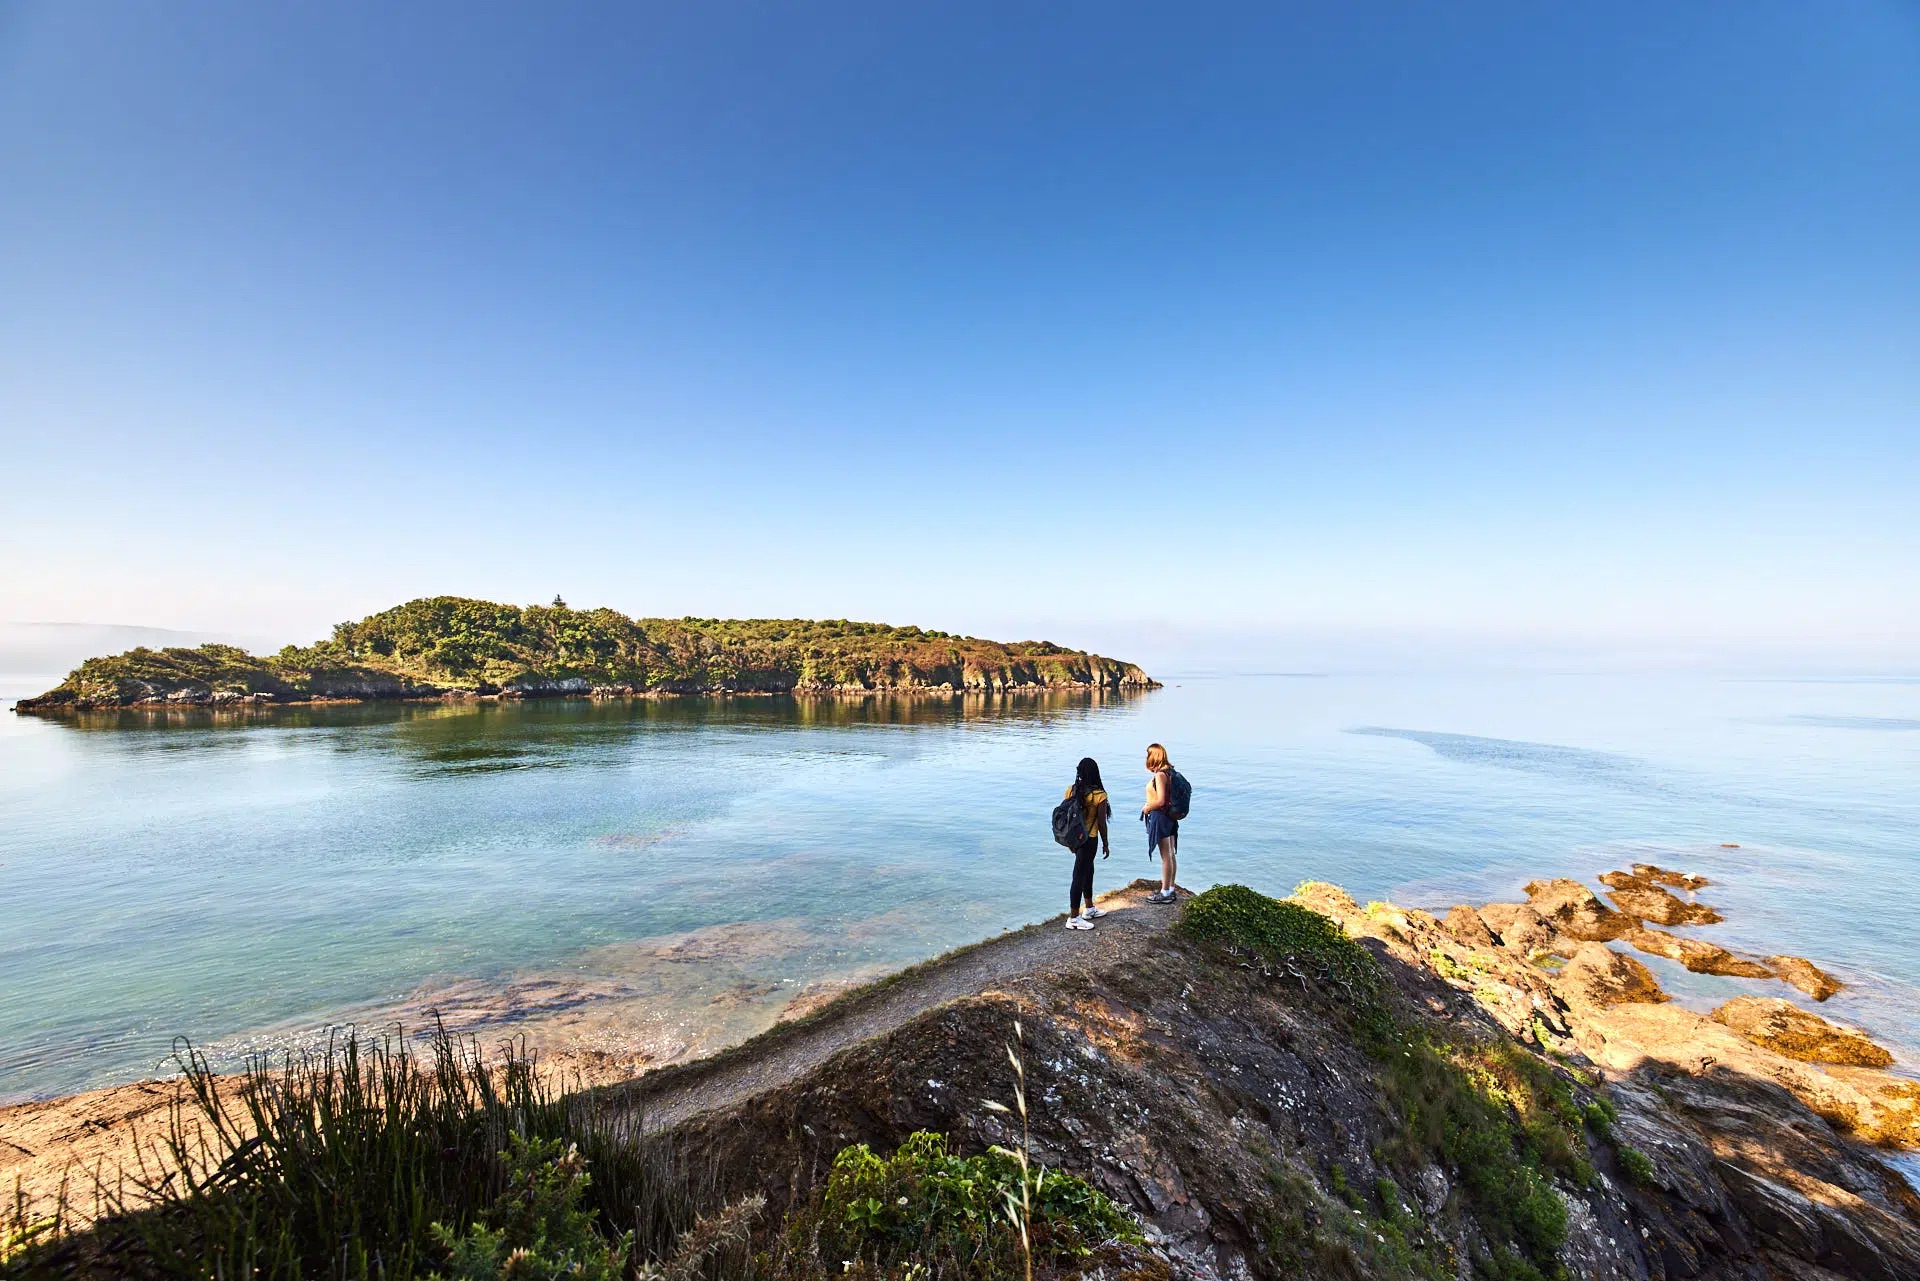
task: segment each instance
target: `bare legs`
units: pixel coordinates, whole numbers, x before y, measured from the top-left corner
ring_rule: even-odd
[[[1177,866],[1177,836],[1169,836],[1161,839],[1159,843],[1159,851],[1162,864],[1162,892],[1168,895],[1173,894],[1176,888]]]

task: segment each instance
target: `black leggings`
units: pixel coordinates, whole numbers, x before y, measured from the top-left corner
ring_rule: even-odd
[[[1090,838],[1086,843],[1074,850],[1074,865],[1070,889],[1070,916],[1080,913],[1082,900],[1088,908],[1093,906],[1093,881],[1094,859],[1098,849],[1098,838]]]

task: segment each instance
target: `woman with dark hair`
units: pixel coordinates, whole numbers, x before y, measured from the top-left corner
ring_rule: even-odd
[[[1111,810],[1097,764],[1092,758],[1083,758],[1078,764],[1075,781],[1062,797],[1076,799],[1081,806],[1087,838],[1081,845],[1073,849],[1074,865],[1070,887],[1070,909],[1066,924],[1067,929],[1088,930],[1094,928],[1093,921],[1106,913],[1094,905],[1093,882],[1093,863],[1096,850],[1105,846],[1103,857],[1110,856],[1108,821]]]
[[[1176,887],[1178,826],[1172,811],[1172,767],[1165,747],[1157,742],[1148,746],[1145,763],[1150,779],[1141,816],[1146,825],[1150,857],[1158,852],[1162,865],[1162,889],[1148,897],[1149,902],[1167,904],[1175,902],[1178,896]]]

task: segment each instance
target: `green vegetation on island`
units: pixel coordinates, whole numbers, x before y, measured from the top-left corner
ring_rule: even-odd
[[[1003,643],[912,627],[834,620],[634,619],[608,608],[575,610],[557,599],[549,606],[518,606],[444,596],[418,599],[357,621],[339,624],[327,640],[261,657],[229,645],[135,650],[85,661],[52,691],[17,704],[17,710],[78,710],[151,704],[188,705],[422,698],[464,694],[517,696],[904,691],[1000,691],[1033,688],[1115,689],[1153,684],[1139,667],[1043,641]]]

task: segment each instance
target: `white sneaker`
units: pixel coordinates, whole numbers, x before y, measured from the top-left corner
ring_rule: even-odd
[[[1081,914],[1085,919],[1092,920],[1102,917],[1107,914],[1106,910],[1095,907],[1089,907]]]
[[[1094,924],[1083,916],[1075,916],[1068,919],[1065,924],[1065,928],[1073,930],[1093,930]]]

